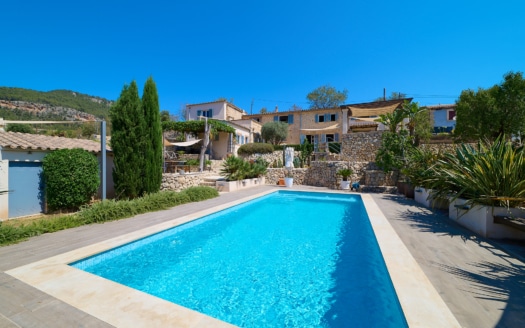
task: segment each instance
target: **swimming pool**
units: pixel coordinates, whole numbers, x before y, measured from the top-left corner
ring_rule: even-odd
[[[276,326],[302,327],[311,326],[341,327],[345,326],[388,327],[407,326],[385,266],[362,202],[359,195],[294,192],[280,191],[211,215],[72,264],[73,266],[234,324],[245,327]]]

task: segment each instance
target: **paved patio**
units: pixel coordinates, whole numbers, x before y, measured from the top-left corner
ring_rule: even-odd
[[[414,201],[395,195],[372,194],[373,198],[456,318],[463,327],[525,327],[525,264],[517,259],[524,255],[521,247],[507,243],[497,243],[478,237],[450,221],[444,213],[430,211],[416,205]],[[11,277],[4,272],[27,264],[141,229],[204,209],[217,206],[276,187],[264,186],[227,194],[208,201],[179,206],[170,210],[140,215],[129,219],[81,227],[35,237],[19,244],[0,248],[0,327],[112,327],[110,325]],[[502,249],[509,249],[513,256]],[[300,189],[316,189],[306,187]]]

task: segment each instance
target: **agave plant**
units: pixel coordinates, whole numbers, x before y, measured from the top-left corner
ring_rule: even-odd
[[[430,187],[426,181],[434,175],[432,168],[442,156],[440,152],[435,152],[429,149],[418,147],[411,147],[406,149],[405,165],[400,169],[404,176],[408,178],[412,185],[423,187],[429,189]]]
[[[257,178],[263,176],[267,171],[268,163],[264,160],[261,157],[254,161],[256,162],[250,163],[249,172],[247,177],[250,178]]]
[[[241,158],[235,156],[231,156],[226,159],[223,164],[223,168],[221,169],[220,174],[225,177],[229,181],[236,181],[245,179],[249,171],[250,163],[245,161]]]
[[[432,177],[425,178],[424,182],[432,188],[440,197],[451,196],[453,200],[460,197],[467,199],[469,204],[480,204],[494,206],[516,207],[525,205],[525,152],[523,147],[515,147],[503,137],[491,143],[487,141],[480,143],[478,149],[468,145],[463,145],[458,148],[455,153],[448,153],[431,168]]]

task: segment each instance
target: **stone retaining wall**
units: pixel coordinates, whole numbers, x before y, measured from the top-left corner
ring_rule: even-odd
[[[344,168],[352,169],[351,181],[359,183],[375,190],[379,187],[388,186],[394,186],[397,179],[396,173],[385,174],[375,163],[375,155],[380,146],[383,131],[373,131],[347,134],[342,136],[340,161],[313,161],[309,168],[302,169],[298,168],[292,169],[295,185],[307,185],[339,189],[341,177],[336,174],[338,170]],[[266,177],[266,184],[277,184],[280,178],[285,178],[286,168],[272,168],[274,164],[279,163],[283,166],[283,151],[275,151],[270,154],[239,156],[247,161],[254,160],[260,157],[270,164]],[[201,174],[180,175],[176,174],[164,174],[161,190],[181,190],[191,186],[199,185],[202,181]],[[437,152],[454,151],[459,144],[424,144],[420,147],[432,149]],[[222,161],[212,161],[212,168],[216,176],[222,167]],[[300,151],[294,151],[294,157],[299,157]]]
[[[275,164],[279,163],[283,166],[284,166],[283,151],[279,150],[268,154],[254,154],[246,156],[245,156],[240,155],[239,158],[240,157],[247,161],[255,160],[259,158],[261,158],[266,161],[269,165],[270,168],[274,167],[275,169],[276,165]],[[299,157],[300,153],[299,151],[294,151],[294,158]]]
[[[376,153],[381,144],[383,131],[373,131],[369,132],[363,132],[344,134],[341,139],[341,160],[355,162],[374,162]]]
[[[280,178],[284,178],[287,172],[287,168],[268,168],[266,176],[266,184],[277,184]],[[294,185],[305,185],[305,176],[309,169],[303,168],[293,168],[292,171],[292,175],[294,179]]]
[[[195,186],[199,186],[202,182],[202,178],[208,174],[183,174],[183,175],[176,173],[164,173],[162,177],[161,190],[162,191],[168,190],[173,191],[180,191],[189,187]]]

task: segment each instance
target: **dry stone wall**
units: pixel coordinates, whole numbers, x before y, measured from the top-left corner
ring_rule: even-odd
[[[202,183],[203,179],[202,178],[207,174],[189,174],[169,173],[165,173],[162,177],[161,189],[159,190],[164,191],[168,190],[171,191],[180,191],[187,188],[194,186],[198,186]]]
[[[374,162],[376,153],[381,145],[383,131],[374,131],[370,132],[362,132],[346,134],[341,137],[341,160],[355,162]]]
[[[284,166],[283,154],[283,150],[278,150],[280,151],[275,151],[271,153],[265,154],[253,154],[248,156],[244,156],[240,155],[239,157],[243,158],[243,159],[248,161],[255,160],[259,158],[261,158],[267,162],[268,164],[269,162],[269,167],[276,167],[276,164],[279,163]],[[299,157],[300,153],[299,151],[294,151],[294,157]]]
[[[284,178],[289,169],[283,168],[269,168],[266,175],[266,184],[277,184],[280,178]],[[303,168],[295,168],[291,170],[291,172],[295,182],[292,182],[296,185],[305,185],[305,177],[309,169]]]

